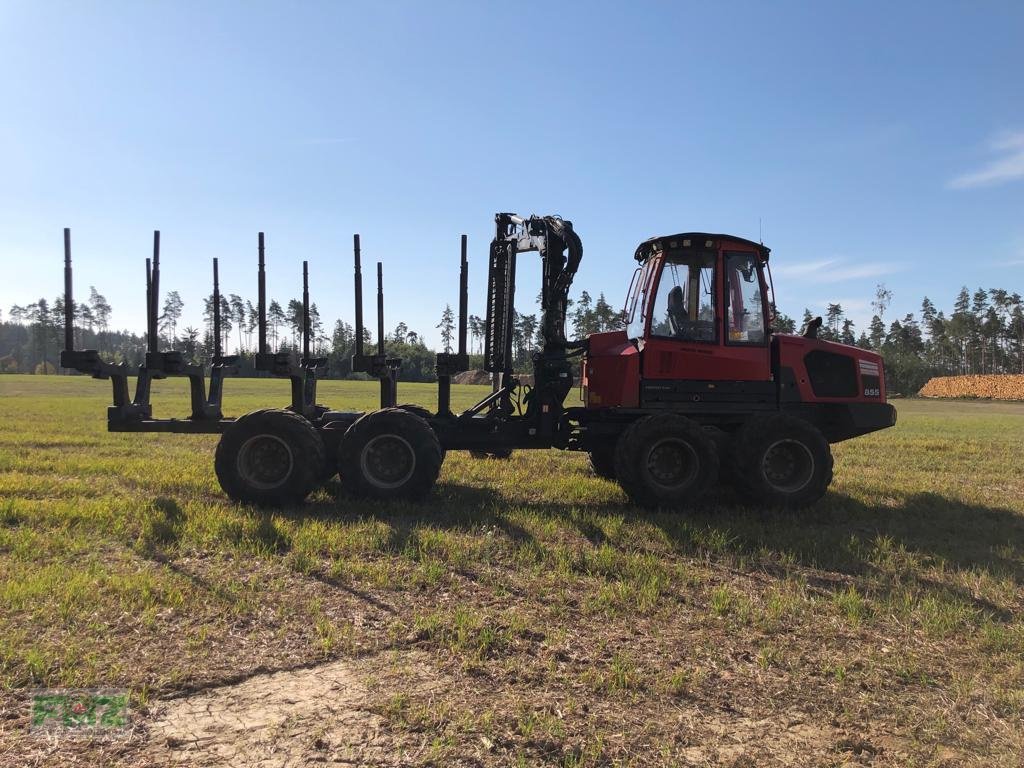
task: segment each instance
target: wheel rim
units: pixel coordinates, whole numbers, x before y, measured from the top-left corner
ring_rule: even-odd
[[[814,457],[809,448],[803,443],[794,439],[785,439],[774,442],[765,452],[762,459],[762,473],[767,482],[779,491],[790,493],[800,491],[810,483],[815,469]]]
[[[277,436],[268,434],[253,436],[245,441],[239,451],[236,463],[239,476],[249,485],[260,490],[271,490],[279,487],[285,483],[292,473],[294,465],[292,450],[284,440]]]
[[[699,472],[700,460],[693,446],[687,441],[677,438],[665,438],[655,443],[648,452],[646,466],[649,475],[655,484],[668,489],[677,489],[690,484]]]
[[[402,486],[413,476],[416,464],[415,452],[409,442],[398,434],[384,434],[372,438],[363,448],[360,455],[360,464],[363,475],[373,486],[382,489],[394,489]]]

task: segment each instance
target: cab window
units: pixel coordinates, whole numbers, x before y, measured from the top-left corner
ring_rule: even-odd
[[[757,267],[757,255],[746,252],[725,252],[726,283],[725,287],[728,306],[726,311],[727,343],[763,345],[766,341],[764,304],[762,288]]]
[[[644,325],[650,298],[650,294],[655,262],[653,258],[649,258],[638,271],[634,278],[630,294],[627,298],[626,308],[627,318],[627,339],[641,339],[644,335]]]
[[[651,318],[651,335],[698,342],[717,342],[717,333],[715,318],[715,271],[716,253],[708,251],[687,250],[668,251],[658,286]]]

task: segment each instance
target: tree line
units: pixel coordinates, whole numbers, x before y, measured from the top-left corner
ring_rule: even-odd
[[[948,314],[937,307],[927,295],[922,299],[920,313],[886,319],[893,297],[892,291],[883,284],[878,284],[871,303],[874,313],[867,327],[859,332],[838,303],[828,304],[819,337],[873,350],[881,354],[885,360],[888,391],[914,394],[933,376],[943,375],[1024,373],[1024,301],[1019,293],[1011,293],[1004,289],[977,289],[972,293],[965,285],[958,293]],[[804,309],[803,326],[812,320],[810,310]]]
[[[877,351],[885,360],[890,392],[916,393],[930,376],[975,373],[1024,373],[1024,303],[1020,294],[1001,289],[961,289],[947,314],[925,296],[919,312],[889,319],[893,293],[880,283],[871,302],[874,313],[867,328],[858,330],[839,303],[828,304],[819,337]],[[0,372],[55,373],[63,340],[64,302],[60,296],[11,307],[5,319],[0,311]],[[97,348],[106,360],[137,365],[144,360],[147,336],[110,328],[112,305],[92,286],[88,300],[74,304],[76,348]],[[161,349],[180,351],[190,363],[209,365],[214,350],[213,295],[203,299],[201,327],[182,326],[185,304],[176,290],[166,294],[158,321]],[[221,348],[239,355],[240,375],[254,375],[253,361],[259,309],[252,301],[236,294],[220,296]],[[310,305],[311,353],[327,360],[327,376],[335,378],[354,376],[349,366],[355,343],[355,328],[339,318],[328,331],[314,302]],[[403,358],[402,379],[413,381],[434,381],[434,355],[420,334],[401,321],[385,338],[386,354]],[[568,331],[573,338],[624,327],[622,312],[613,308],[602,293],[595,299],[585,290],[569,302]],[[283,301],[271,300],[267,308],[268,345],[276,351],[299,352],[303,325],[301,299]],[[513,356],[516,370],[529,371],[533,353],[541,347],[539,313],[515,313],[513,328]],[[474,313],[467,318],[470,367],[482,367],[485,320]],[[446,306],[437,325],[443,350],[452,351],[457,345],[457,321],[451,306]],[[791,333],[798,331],[795,321],[781,313],[774,324],[777,331]],[[364,344],[375,344],[370,331],[364,330]],[[811,311],[804,309],[803,326],[812,320]]]
[[[6,319],[0,311],[0,373],[56,373],[64,337],[64,300],[60,295],[51,302],[44,299],[11,307]],[[73,310],[76,349],[95,348],[110,362],[138,365],[144,361],[148,336],[110,328],[112,306],[96,288],[91,286],[88,300],[75,303]],[[208,366],[215,352],[214,325],[214,298],[212,294],[203,299],[201,327],[182,326],[185,304],[176,290],[168,291],[158,318],[159,349],[181,352],[187,362]],[[254,358],[257,345],[258,304],[237,294],[220,295],[220,346],[224,354],[237,354],[240,376],[255,375]],[[325,359],[329,378],[365,378],[365,374],[351,372],[350,360],[355,348],[355,328],[339,318],[328,332],[315,302],[310,304],[310,354]],[[436,380],[434,352],[428,348],[422,335],[401,321],[384,339],[387,355],[402,358],[402,380],[429,381]],[[272,351],[299,353],[302,347],[303,305],[299,298],[286,301],[270,300],[267,306],[267,342]],[[621,314],[610,306],[602,293],[595,302],[585,290],[573,303],[569,319],[575,336],[622,327]],[[514,313],[513,354],[517,371],[529,371],[533,352],[541,347],[538,314]],[[466,318],[471,367],[481,367],[486,320],[473,313]],[[446,306],[438,324],[443,349],[451,352],[457,344],[457,320],[450,306]],[[364,344],[369,354],[377,348],[370,329],[364,329]]]

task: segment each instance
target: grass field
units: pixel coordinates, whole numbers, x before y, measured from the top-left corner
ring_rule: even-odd
[[[274,765],[318,763],[439,765],[1022,766],[1024,756],[1024,404],[900,401],[897,428],[835,446],[836,480],[826,500],[798,515],[741,507],[727,490],[687,515],[651,514],[629,506],[618,486],[590,475],[585,455],[521,451],[503,463],[450,452],[433,495],[419,507],[356,502],[331,484],[301,508],[270,514],[228,503],[211,470],[215,436],[107,434],[104,427],[109,384],[83,378],[0,376],[0,764]],[[129,688],[137,727],[118,739],[45,741],[27,732],[30,690],[59,686]],[[233,414],[286,401],[286,382],[245,380],[227,382],[226,409]],[[325,382],[319,399],[332,407],[372,408],[376,383]],[[187,390],[181,381],[156,383],[157,415],[185,415]],[[402,384],[400,400],[433,404],[434,387]],[[456,406],[474,402],[482,388],[453,387]]]

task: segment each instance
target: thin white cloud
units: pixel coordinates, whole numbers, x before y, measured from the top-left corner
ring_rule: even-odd
[[[960,175],[947,182],[947,187],[953,189],[965,189],[996,185],[1024,178],[1024,131],[1019,132],[1005,132],[992,138],[989,143],[990,150],[995,153],[1003,153],[1000,157],[976,171]]]
[[[792,279],[816,283],[834,283],[852,280],[874,278],[894,273],[903,269],[900,263],[886,263],[876,262],[854,263],[838,258],[831,258],[807,262],[788,264],[772,270],[774,274]]]
[[[798,277],[816,274],[830,265],[835,263],[839,260],[834,258],[798,263],[786,263],[772,269],[773,274],[788,277]]]

